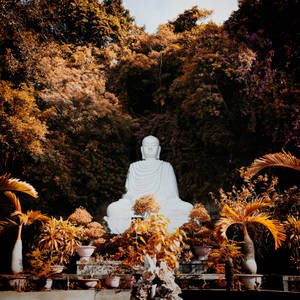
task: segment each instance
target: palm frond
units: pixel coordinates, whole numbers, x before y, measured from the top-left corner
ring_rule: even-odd
[[[222,209],[222,210],[220,214],[223,217],[230,217],[236,220],[236,221],[240,221],[241,220],[241,216],[231,208],[230,209],[229,205],[225,204]]]
[[[273,203],[272,203],[268,201],[264,201],[263,199],[259,199],[248,203],[245,209],[244,218],[247,218],[256,212],[258,212],[261,208],[273,206]]]
[[[221,217],[216,223],[216,227],[215,227],[218,239],[221,240],[227,239],[227,237],[226,233],[228,229],[231,225],[239,223],[241,224],[243,222],[238,222],[234,219],[229,217]]]
[[[12,220],[7,219],[9,220],[7,221],[0,221],[0,226],[17,225],[19,225],[17,223]]]
[[[25,193],[30,195],[35,198],[39,197],[38,196],[38,194],[34,187],[28,183],[23,181],[18,180],[20,179],[11,178],[10,180],[9,175],[5,174],[0,177],[0,190],[7,191],[17,191]]]
[[[271,233],[274,239],[275,243],[275,249],[276,249],[281,246],[282,242],[285,241],[286,236],[284,227],[281,225],[279,221],[274,219],[270,219],[269,216],[262,214],[259,215],[251,217],[248,218],[248,222],[261,224],[267,228]]]
[[[5,231],[9,225],[13,225],[9,223],[11,222],[4,221],[0,221],[0,233],[1,235],[4,231],[5,233]]]
[[[48,221],[49,219],[49,217],[43,214],[39,211],[35,211],[29,210],[31,211],[27,211],[26,216],[27,214],[27,223],[24,225],[29,225],[33,223],[33,222],[37,220],[43,223]]]
[[[4,194],[11,200],[14,206],[15,210],[16,211],[21,212],[22,210],[21,211],[21,206],[20,202],[18,198],[13,192],[8,191],[7,190]]]
[[[8,183],[9,177],[10,179],[10,174],[4,173],[6,174],[1,175],[0,178],[0,190],[3,190],[3,186],[4,188]]]
[[[0,234],[1,234],[6,231],[6,230],[12,226],[18,226],[19,224],[14,221],[10,219],[6,219],[9,221],[0,221]]]
[[[246,171],[241,174],[241,178],[242,177],[247,180],[251,178],[261,170],[266,167],[277,166],[285,167],[294,169],[300,171],[300,160],[294,156],[282,150],[282,152],[271,154],[267,154],[262,157],[255,159],[251,166],[246,169]]]

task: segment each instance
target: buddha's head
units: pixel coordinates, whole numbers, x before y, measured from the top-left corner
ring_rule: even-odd
[[[156,137],[152,136],[148,136],[143,139],[141,149],[142,155],[142,159],[147,160],[159,160],[161,148],[159,144],[159,140]]]

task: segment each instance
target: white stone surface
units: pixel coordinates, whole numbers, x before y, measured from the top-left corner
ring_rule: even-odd
[[[131,220],[134,215],[133,209],[136,199],[148,194],[152,194],[156,197],[157,201],[161,208],[159,212],[169,219],[170,223],[168,228],[169,232],[174,232],[174,228],[180,227],[183,224],[188,221],[190,212],[193,208],[192,204],[181,200],[179,196],[176,178],[173,168],[170,163],[159,160],[160,149],[159,141],[156,137],[148,136],[143,140],[141,149],[143,160],[131,164],[129,168],[125,186],[127,192],[123,195],[121,199],[110,204],[107,209],[107,216],[103,218],[106,220],[111,231],[111,233],[118,234],[122,233],[131,226]]]
[[[52,290],[48,292],[23,292],[23,293],[11,291],[0,291],[0,300],[101,300],[130,300],[130,291],[112,290],[99,290],[101,291],[93,290],[72,290],[68,291],[62,290]]]

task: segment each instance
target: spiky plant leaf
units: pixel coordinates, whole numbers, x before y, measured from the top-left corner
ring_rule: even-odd
[[[275,243],[275,249],[279,248],[286,237],[284,227],[280,224],[278,220],[270,219],[269,215],[261,214],[260,215],[251,217],[248,218],[248,222],[261,224],[262,225],[266,227],[271,233],[274,239]]]
[[[43,223],[47,222],[50,218],[47,216],[43,214],[39,211],[35,211],[29,210],[31,211],[27,211],[26,216],[27,214],[27,223],[24,225],[29,225],[33,223],[35,221],[39,221]]]
[[[9,180],[9,187],[7,187],[11,190],[13,190],[25,193],[35,198],[38,198],[38,194],[34,187],[28,183],[24,181],[20,181],[19,179],[12,178],[10,179]]]
[[[294,156],[289,153],[288,153],[283,150],[282,152],[271,154],[267,154],[260,158],[254,160],[254,161],[248,169],[240,175],[246,180],[248,180],[251,178],[261,170],[266,167],[277,166],[285,167],[294,169],[300,171],[300,160]]]
[[[235,210],[230,207],[228,206],[230,205],[225,204],[220,214],[220,215],[226,217],[224,216],[232,218],[236,220],[240,220],[241,219],[241,215],[238,214]]]
[[[7,190],[4,194],[11,200],[14,206],[15,210],[16,211],[20,212],[22,211],[20,202],[18,198],[13,192],[8,191]]]
[[[217,238],[222,241],[227,239],[227,235],[226,234],[228,229],[231,225],[238,224],[242,224],[242,220],[238,221],[234,218],[228,217],[222,217],[216,222],[216,226]]]
[[[18,179],[13,178],[9,178],[10,176],[9,174],[5,174],[0,177],[0,190],[7,191],[17,191],[25,193],[30,195],[35,198],[39,197],[38,196],[38,194],[34,187],[28,183],[23,181],[21,181]]]
[[[1,175],[0,178],[0,190],[4,190],[4,188],[7,184],[8,186],[8,181],[10,177],[10,174],[4,173],[6,174]]]
[[[260,199],[253,201],[247,204],[247,205],[244,212],[244,216],[242,216],[246,219],[249,215],[250,216],[255,213],[260,209],[265,208],[263,207],[268,207],[273,206],[273,203],[272,203],[268,201],[264,201],[261,197]]]

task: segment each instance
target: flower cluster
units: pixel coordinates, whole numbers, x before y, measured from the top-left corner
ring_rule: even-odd
[[[105,234],[106,233],[102,225],[98,222],[92,221],[93,217],[90,214],[85,208],[81,207],[80,207],[75,210],[75,212],[70,215],[68,219],[71,222],[77,225],[82,226],[84,227],[83,231],[84,239],[88,241],[89,244],[92,244],[96,246],[104,243],[105,239],[102,238]]]
[[[93,244],[94,246],[98,246],[104,243],[106,240],[101,237],[106,233],[101,224],[97,222],[92,222],[88,224],[87,223],[87,227],[84,231],[84,233],[89,239],[93,239]]]
[[[190,218],[193,220],[196,220],[200,222],[206,222],[211,221],[211,219],[206,209],[203,205],[199,203],[200,204],[195,204],[190,214]]]
[[[93,217],[88,213],[86,209],[82,207],[80,207],[76,209],[75,212],[70,215],[68,219],[69,219],[69,221],[75,224],[80,225],[86,225],[92,221]]]
[[[136,215],[143,215],[147,213],[158,213],[160,207],[156,201],[156,199],[153,194],[147,194],[137,199],[133,208]]]

